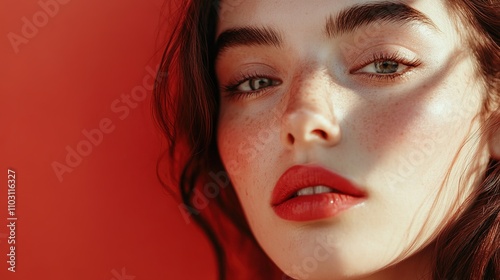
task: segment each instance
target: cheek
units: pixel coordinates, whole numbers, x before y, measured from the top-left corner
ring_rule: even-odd
[[[480,91],[472,89],[457,81],[455,86],[450,86],[450,83],[431,88],[423,86],[397,100],[386,102],[378,102],[367,105],[352,119],[350,140],[359,141],[356,151],[363,155],[364,161],[357,169],[371,188],[371,197],[378,205],[373,211],[377,217],[392,217],[380,223],[384,229],[394,225],[391,220],[398,220],[401,237],[410,228],[408,241],[414,239],[423,242],[445,221],[450,209],[461,203],[462,187],[469,188],[460,183],[464,170],[471,162],[471,158],[467,151],[472,152],[478,147],[473,146],[461,148],[472,133],[473,120],[480,110],[482,102]],[[464,197],[469,191],[463,191]],[[450,176],[446,177],[449,170]],[[436,204],[440,207],[433,208]],[[384,204],[385,208],[379,207]]]
[[[408,147],[415,148],[440,144],[450,145],[454,141],[460,141],[465,135],[473,118],[479,111],[481,102],[480,94],[470,94],[476,92],[470,91],[468,95],[459,87],[444,85],[440,87],[421,86],[405,97],[389,102],[378,102],[364,108],[363,112],[358,115],[355,129],[359,136],[360,145],[370,154],[377,155],[391,153],[399,147]],[[452,146],[447,146],[449,151]]]
[[[266,205],[269,201],[272,189],[269,186],[269,182],[274,180],[273,173],[276,161],[279,156],[279,129],[278,122],[279,118],[275,117],[271,114],[262,112],[245,116],[240,113],[229,113],[221,114],[218,126],[218,145],[220,156],[233,185],[251,228],[255,231],[263,225],[261,218],[272,214],[265,211],[271,211]],[[252,116],[259,116],[258,118]]]
[[[249,156],[253,157],[254,151],[253,149],[241,149],[241,147],[250,146],[245,136],[250,128],[248,126],[248,122],[244,122],[244,125],[239,125],[233,120],[223,119],[219,121],[218,132],[218,139],[217,139],[219,151],[222,161],[231,177],[234,179],[235,175],[242,173],[244,167],[248,160]]]
[[[257,188],[263,184],[260,181],[268,177],[267,172],[269,169],[264,167],[270,165],[276,158],[279,141],[279,133],[278,118],[272,113],[266,114],[260,111],[258,118],[236,112],[226,112],[221,114],[218,125],[218,139],[217,139],[220,156],[238,194],[241,195],[243,186],[251,186]]]
[[[365,107],[363,112],[354,119],[359,120],[355,123],[353,131],[359,135],[358,140],[360,144],[368,154],[377,155],[389,153],[398,147],[406,145],[414,145],[421,142],[433,134],[433,127],[438,124],[433,121],[434,116],[425,113],[425,109],[416,107],[421,103],[414,100],[407,100],[399,102],[387,103],[383,105],[373,105]]]

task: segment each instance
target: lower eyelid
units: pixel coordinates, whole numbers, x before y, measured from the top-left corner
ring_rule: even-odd
[[[393,74],[385,74],[385,75],[369,73],[362,73],[354,74],[359,77],[358,78],[356,78],[360,80],[360,83],[382,83],[387,85],[388,81],[395,84],[401,82],[407,81],[414,73],[414,69],[409,69],[401,73]]]

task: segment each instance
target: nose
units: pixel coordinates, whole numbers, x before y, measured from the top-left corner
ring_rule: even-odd
[[[281,140],[285,146],[291,149],[301,147],[315,145],[321,145],[327,147],[335,146],[341,140],[341,132],[339,124],[335,116],[331,96],[331,91],[322,87],[311,87],[315,90],[309,89],[304,89],[299,92],[295,92],[288,102],[288,106],[284,113],[282,120]]]
[[[283,127],[281,135],[282,141],[288,148],[292,148],[300,146],[308,146],[313,144],[317,144],[325,146],[334,146],[340,141],[341,135],[340,128],[336,121],[323,116],[316,112],[305,109],[288,114],[285,118],[283,123]]]

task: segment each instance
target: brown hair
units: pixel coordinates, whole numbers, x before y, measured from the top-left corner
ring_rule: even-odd
[[[492,158],[489,163],[483,180],[466,202],[467,208],[456,217],[455,221],[446,226],[439,235],[435,243],[435,259],[433,273],[433,279],[471,279],[475,280],[498,279],[500,273],[500,163]],[[485,85],[487,97],[483,106],[482,115],[484,121],[483,134],[491,141],[492,134],[500,127],[500,68],[500,2],[493,0],[457,0],[447,2],[449,9],[458,13],[457,19],[463,23],[457,25],[465,30],[461,31],[468,47],[472,50],[477,62],[476,67]]]
[[[219,192],[202,207],[193,201],[203,188],[214,181],[213,173],[223,177],[225,173],[216,144],[216,126],[219,107],[219,100],[214,65],[215,30],[218,19],[229,7],[216,0],[191,0],[174,9],[178,11],[178,19],[174,26],[162,59],[155,86],[153,103],[156,120],[165,135],[169,146],[164,163],[171,163],[168,185],[176,185],[180,199],[179,208],[200,226],[212,243],[218,262],[219,279],[245,279],[278,278],[281,272],[265,254],[257,243],[246,221],[233,188],[218,181]],[[468,208],[462,211],[439,235],[435,243],[434,279],[458,279],[491,280],[500,275],[500,163],[491,157],[482,182],[469,199]],[[464,34],[477,62],[477,68],[487,88],[487,97],[483,107],[484,123],[484,132],[487,136],[500,127],[500,118],[498,110],[500,102],[500,51],[500,3],[496,0],[447,0],[448,7],[457,14],[457,21],[468,30]],[[166,167],[159,167],[158,171],[160,178]]]

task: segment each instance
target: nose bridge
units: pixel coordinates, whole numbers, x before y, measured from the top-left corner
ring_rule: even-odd
[[[302,111],[314,111],[325,110],[332,115],[333,113],[331,90],[333,84],[330,76],[326,69],[307,67],[306,65],[301,72],[296,74],[292,82],[290,94],[287,106],[287,112]]]
[[[314,143],[326,145],[333,145],[340,140],[340,128],[335,117],[332,94],[336,93],[331,79],[326,70],[318,69],[304,68],[301,72],[295,76],[292,82],[283,119],[282,132],[282,138],[285,145],[289,147],[294,147]]]

